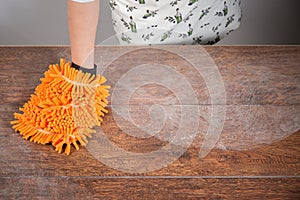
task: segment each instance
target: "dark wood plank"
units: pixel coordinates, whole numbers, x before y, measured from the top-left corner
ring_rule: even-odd
[[[25,178],[0,178],[0,181],[3,183],[0,189],[0,195],[1,199],[35,199],[39,198],[46,199],[93,199],[97,198],[104,199],[139,199],[143,198],[150,199],[238,199],[300,199],[300,184],[299,179],[291,178],[287,179],[283,178],[266,179],[258,178],[251,179],[247,178],[238,179],[234,178],[227,179],[207,178],[128,178],[121,178],[115,179],[96,177],[83,178],[67,177],[29,177]]]
[[[249,46],[221,47],[204,47],[219,68],[226,90],[227,104],[250,105],[297,105],[300,101],[300,71],[299,67],[300,59],[300,46],[284,46],[254,47]],[[69,57],[68,47],[0,47],[1,85],[0,91],[3,95],[0,97],[1,103],[18,103],[26,101],[34,89],[43,73],[47,68],[49,64],[57,63],[60,57]],[[117,79],[124,71],[140,64],[151,63],[159,63],[177,67],[182,70],[181,73],[186,76],[192,85],[201,105],[209,103],[209,96],[207,88],[201,76],[197,76],[193,66],[179,55],[172,53],[162,53],[166,50],[144,48],[138,51],[136,47],[98,47],[97,52],[96,61],[103,67],[109,65],[109,70],[104,73],[108,79],[108,83],[113,86]],[[198,55],[193,58],[196,65],[205,64],[206,58],[205,50],[201,50],[202,55]],[[186,54],[192,54],[198,46],[184,47],[178,46],[173,47]],[[162,98],[165,98],[166,93],[162,93]],[[119,73],[111,73],[117,69]],[[121,55],[125,52],[125,56]],[[26,88],[22,88],[25,84]]]
[[[114,90],[115,82],[130,69],[145,64],[153,65],[157,64],[169,66],[176,69],[180,75],[185,77],[194,89],[200,104],[210,104],[208,89],[203,77],[194,68],[202,69],[205,73],[205,68],[209,68],[215,63],[221,75],[226,91],[226,99],[228,105],[263,105],[267,104],[272,105],[292,105],[299,104],[300,80],[300,46],[285,46],[255,47],[248,46],[224,47],[205,47],[201,50],[196,46],[190,46],[187,48],[183,46],[170,47],[155,47],[151,48],[129,47],[118,47],[112,48],[98,47],[97,52],[96,61],[109,68],[103,73],[109,77],[108,82]],[[161,94],[165,101],[166,92],[162,91]],[[159,98],[159,94],[155,93],[155,98]],[[186,104],[191,104],[187,100]]]
[[[204,47],[219,68],[226,91],[226,102],[221,101],[220,106],[226,106],[226,116],[223,131],[218,142],[206,157],[199,159],[198,154],[210,121],[211,110],[214,105],[209,96],[209,89],[203,77],[197,75],[194,64],[198,67],[211,67],[211,63],[206,58],[206,52],[197,50],[197,46],[177,46],[175,47],[97,47],[96,60],[102,66],[110,66],[104,73],[112,87],[111,93],[126,94],[126,90],[115,88],[117,82],[121,76],[134,66],[146,64],[155,65],[159,64],[169,65],[179,70],[179,74],[185,76],[193,88],[198,99],[196,104],[188,99],[182,102],[177,101],[173,91],[156,85],[147,85],[133,95],[129,105],[135,122],[140,123],[149,120],[147,106],[157,103],[176,110],[178,107],[191,106],[200,110],[198,134],[193,143],[181,157],[166,167],[152,172],[142,173],[126,173],[100,162],[84,147],[68,156],[57,154],[50,145],[38,145],[23,140],[18,134],[13,132],[9,123],[13,118],[13,113],[28,100],[49,64],[58,62],[60,57],[71,57],[68,47],[0,47],[0,111],[1,115],[0,122],[0,193],[4,199],[11,198],[49,197],[91,198],[100,196],[122,198],[127,195],[132,197],[161,198],[198,198],[203,197],[214,198],[259,198],[263,197],[275,199],[299,199],[300,155],[300,65],[300,46],[266,46]],[[170,123],[165,126],[161,134],[144,139],[134,137],[119,128],[109,106],[110,113],[106,116],[102,128],[109,140],[124,150],[141,153],[150,152],[167,145],[170,141],[160,136],[178,128],[176,123]],[[122,157],[116,157],[116,162],[124,162]],[[150,179],[143,176],[163,176]],[[151,165],[157,164],[158,160]]]
[[[300,131],[284,139],[265,146],[244,151],[231,150],[213,149],[205,158],[199,159],[198,157],[199,147],[191,147],[177,160],[168,166],[157,171],[144,173],[124,173],[102,163],[95,159],[86,148],[82,148],[78,151],[73,151],[70,156],[61,155],[56,153],[51,145],[42,146],[24,140],[17,134],[12,134],[1,137],[0,144],[1,167],[0,176],[9,176],[13,177],[24,176],[105,176],[136,175],[187,176],[195,175],[199,176],[287,176],[300,175]],[[153,148],[155,142],[140,145],[142,148],[136,148],[135,151],[144,151]],[[125,144],[119,139],[118,146],[126,148],[136,145],[136,141],[129,141]],[[116,162],[120,162],[123,158],[116,157]],[[109,136],[116,141],[117,135]]]
[[[210,104],[198,106],[201,112],[199,133],[191,147],[180,159],[168,168],[150,174],[169,175],[257,175],[299,175],[299,148],[294,146],[299,143],[298,134],[300,107],[293,99],[286,101],[290,96],[299,97],[297,86],[291,89],[282,87],[283,85],[299,81],[298,58],[294,55],[299,53],[299,47],[233,47],[229,48],[221,47],[207,47],[208,52],[216,59],[226,84],[234,84],[239,87],[233,91],[231,86],[226,88],[227,93],[234,92],[227,108],[227,114],[222,134],[218,143],[208,158],[200,159],[196,156],[208,128],[211,111]],[[20,174],[33,175],[37,172],[41,174],[65,175],[66,171],[71,175],[115,175],[124,174],[99,163],[92,155],[86,156],[87,152],[83,149],[78,152],[73,152],[74,156],[66,157],[56,154],[51,146],[40,146],[22,140],[20,136],[14,134],[9,123],[13,118],[13,113],[27,100],[37,84],[42,73],[53,60],[58,60],[61,55],[69,55],[68,48],[46,47],[42,48],[32,47],[28,48],[18,47],[2,48],[0,50],[2,56],[0,60],[1,66],[0,73],[3,79],[2,96],[0,110],[2,114],[0,122],[0,129],[2,156],[2,173],[7,176]],[[118,128],[111,111],[106,117],[102,128],[109,138],[120,147],[128,151],[137,152],[150,152],[165,145],[169,142],[157,137],[152,137],[148,139],[139,139],[130,136]],[[134,47],[126,47],[125,49],[118,47],[102,47],[97,49],[99,55],[118,55],[123,52],[127,52],[126,61],[122,58],[111,64],[113,70],[130,69],[130,65],[146,62],[150,62],[152,57],[158,58],[162,50],[151,50],[143,48],[139,50]],[[285,74],[290,79],[280,79],[275,87],[279,87],[278,91],[287,98],[272,98],[268,96],[261,96],[259,102],[256,94],[252,94],[251,99],[245,105],[239,100],[246,100],[245,96],[235,96],[239,91],[256,90],[258,86],[256,82],[250,82],[254,79],[261,80],[260,73],[265,74],[269,81],[277,79],[278,75]],[[148,114],[140,105],[153,103],[151,96],[147,96],[148,93],[155,95],[155,103],[164,103],[165,96],[169,95],[167,90],[154,93],[150,93],[158,88],[152,87],[145,88],[144,93],[136,94],[132,99],[132,117],[138,121],[148,119]],[[190,65],[176,55],[167,52],[159,61],[168,64],[183,64],[184,67]],[[277,144],[277,149],[261,153],[258,148],[268,148],[273,142],[284,138],[284,151],[278,152],[281,143]],[[255,74],[247,73],[248,65],[269,67],[270,72],[258,68]],[[244,75],[250,76],[246,80],[253,78],[245,85],[249,88],[240,88]],[[172,124],[164,128],[163,133],[178,128]],[[135,59],[139,52],[149,52],[136,62]],[[89,169],[81,173],[76,169],[82,164]],[[117,74],[112,73],[111,84],[117,79]],[[72,161],[62,168],[59,162],[63,163],[67,160]],[[268,88],[259,88],[257,89],[265,92],[272,87],[268,84]],[[170,106],[178,106],[175,101],[171,101]],[[84,160],[83,163],[74,164],[77,160]],[[268,98],[276,101],[262,102]],[[237,64],[242,69],[236,70],[235,65]],[[253,98],[258,105],[252,105]],[[102,63],[108,62],[104,56]],[[239,62],[231,63],[237,58]],[[191,51],[196,47],[192,47],[187,51]],[[211,166],[208,171],[205,166]],[[283,68],[278,68],[279,63]],[[121,68],[118,63],[123,64]],[[55,164],[50,162],[56,160]],[[263,55],[264,59],[259,59]],[[207,98],[204,94],[203,99]]]

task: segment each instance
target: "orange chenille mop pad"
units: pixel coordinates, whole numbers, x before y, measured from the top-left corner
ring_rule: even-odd
[[[70,63],[65,63],[65,59],[60,59],[60,65],[50,65],[49,70],[45,72],[45,77],[41,79],[41,84],[37,86],[29,101],[19,110],[24,113],[14,113],[16,120],[11,122],[15,131],[19,132],[25,139],[36,143],[45,144],[50,143],[54,146],[56,151],[60,153],[63,151],[69,156],[72,143],[78,151],[80,145],[85,146],[87,143],[87,137],[91,137],[91,133],[95,133],[94,126],[96,125],[100,126],[100,122],[102,122],[104,114],[108,112],[105,108],[108,103],[107,98],[109,95],[109,86],[102,84],[106,81],[105,77],[98,75],[93,75],[89,73],[85,73],[76,69],[72,68]]]

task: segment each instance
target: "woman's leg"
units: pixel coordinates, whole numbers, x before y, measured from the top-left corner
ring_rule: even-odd
[[[97,29],[98,20],[99,16],[100,0],[68,0],[68,18],[70,41],[72,58],[72,62],[83,67],[88,68],[94,68],[94,48]]]

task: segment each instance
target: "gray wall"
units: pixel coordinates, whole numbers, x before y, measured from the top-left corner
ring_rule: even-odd
[[[67,20],[67,0],[0,0],[0,45],[64,45],[69,43],[68,39]],[[243,18],[241,27],[219,43],[220,44],[300,44],[300,10],[300,0],[243,0]],[[108,6],[108,0],[101,0],[101,9],[99,25],[97,37],[97,44],[114,34],[113,31],[110,18],[110,10]]]

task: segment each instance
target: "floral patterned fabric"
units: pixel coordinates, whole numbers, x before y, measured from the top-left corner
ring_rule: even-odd
[[[112,11],[113,25],[121,44],[133,45],[156,44],[213,44],[217,42],[234,30],[238,28],[241,20],[241,0],[110,0],[109,3]]]

